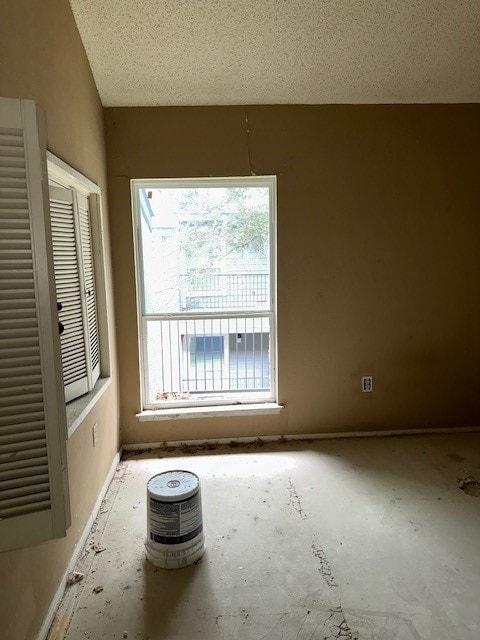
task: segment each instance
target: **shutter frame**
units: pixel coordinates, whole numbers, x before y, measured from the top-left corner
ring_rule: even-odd
[[[90,210],[90,199],[78,192],[76,196],[80,245],[80,252],[82,269],[85,319],[85,333],[87,349],[87,355],[89,378],[89,387],[92,389],[100,374],[100,350],[98,329],[97,297],[96,292],[95,273]]]
[[[44,117],[33,101],[3,98],[0,101],[0,130],[15,129],[23,131],[23,141],[26,177],[28,210],[30,225],[31,256],[33,267],[33,275],[31,279],[35,293],[35,304],[38,334],[44,420],[45,442],[49,489],[49,506],[29,513],[0,519],[0,550],[13,549],[64,536],[70,523],[67,470],[66,446],[67,430],[63,380],[58,330],[49,208]],[[13,447],[20,455],[41,442],[18,438]],[[14,173],[15,163],[10,164],[7,151],[0,174],[3,180]],[[0,478],[2,469],[11,469],[10,454],[5,455],[0,448]],[[30,464],[32,476],[35,465],[34,458],[26,457],[28,462],[12,466],[28,470]],[[23,377],[29,377],[30,371],[25,367],[19,369]],[[8,470],[9,477],[19,477],[20,472]],[[6,429],[15,433],[16,420]],[[9,238],[8,228],[2,236]],[[12,404],[11,412],[17,411]],[[20,308],[17,315],[21,319]],[[23,326],[19,320],[17,326]]]

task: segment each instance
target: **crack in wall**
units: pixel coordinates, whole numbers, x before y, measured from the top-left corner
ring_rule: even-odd
[[[257,174],[253,171],[252,166],[251,154],[250,137],[250,131],[248,115],[248,108],[245,108],[245,112],[246,134],[247,153],[248,157],[248,165],[249,171],[251,176],[256,176]]]
[[[327,558],[324,551],[322,547],[318,546],[314,543],[312,545],[313,554],[319,561],[320,565],[318,570],[329,586],[333,587],[337,587],[338,585],[335,578],[332,574],[331,568]]]

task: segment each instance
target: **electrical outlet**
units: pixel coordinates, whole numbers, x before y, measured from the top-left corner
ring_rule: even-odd
[[[96,445],[97,435],[97,424],[95,423],[92,427],[92,439],[93,447],[97,446]]]
[[[373,391],[373,376],[365,376],[361,378],[361,384],[362,392],[369,392]]]

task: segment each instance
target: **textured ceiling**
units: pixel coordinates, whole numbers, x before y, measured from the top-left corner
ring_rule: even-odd
[[[480,102],[480,0],[70,0],[104,106],[319,103],[391,103]]]

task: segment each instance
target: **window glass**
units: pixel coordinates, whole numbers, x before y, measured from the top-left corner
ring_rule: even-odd
[[[269,309],[269,189],[265,187],[218,187],[196,188],[148,188],[140,190],[143,226],[142,241],[142,259],[145,313],[149,314],[191,311],[254,309]]]

